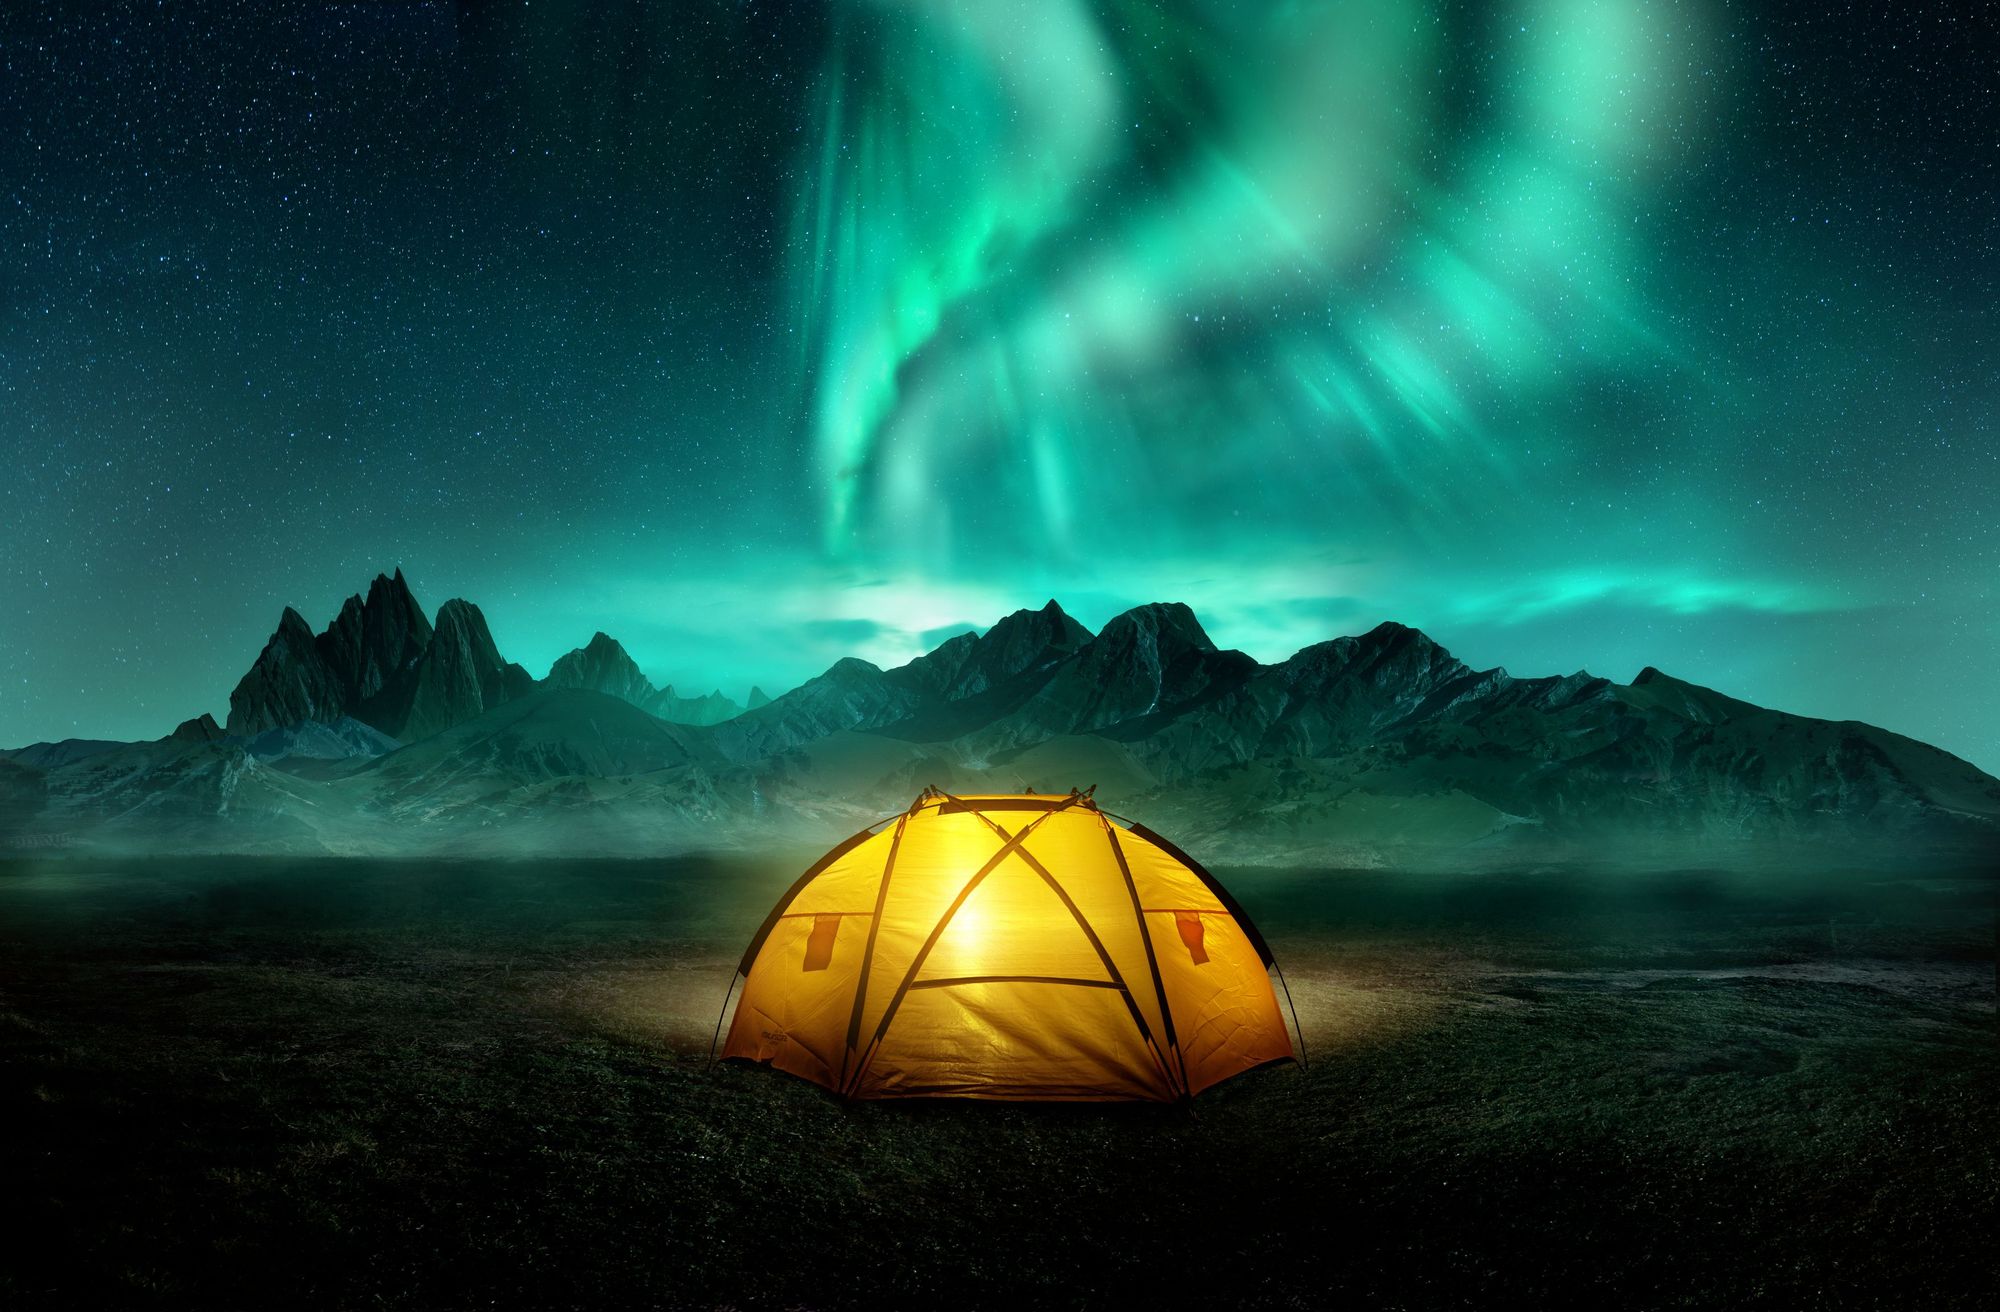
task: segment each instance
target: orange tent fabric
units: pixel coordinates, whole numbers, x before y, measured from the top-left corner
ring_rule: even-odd
[[[743,990],[722,1055],[774,1066],[854,1098],[947,1097],[1034,1100],[1170,1100],[1187,1097],[1249,1068],[1295,1056],[1267,973],[1273,960],[1261,937],[1215,879],[1177,848],[1139,825],[1118,825],[1085,794],[956,797],[928,790],[906,811],[838,845],[800,879],[772,910],[742,959]]]

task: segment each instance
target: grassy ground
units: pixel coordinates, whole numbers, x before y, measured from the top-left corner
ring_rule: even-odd
[[[1116,1305],[1145,1296],[1174,1305],[1984,1307],[2000,1275],[1991,1234],[2000,1203],[1993,921],[1982,890],[1908,884],[1753,896],[1693,877],[1605,889],[1582,877],[1411,882],[1373,874],[1225,874],[1288,965],[1312,1065],[1251,1073],[1184,1108],[841,1104],[801,1081],[702,1060],[722,989],[742,942],[800,862],[489,866],[226,862],[0,868],[0,1305],[46,1306]]]

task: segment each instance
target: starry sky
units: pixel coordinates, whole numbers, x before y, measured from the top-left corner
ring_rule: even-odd
[[[1093,627],[1133,603],[1186,600],[1220,643],[1266,659],[1391,618],[1422,627],[1474,666],[1631,679],[1644,664],[1786,711],[1879,723],[2000,770],[2000,442],[1996,442],[1996,81],[1974,6],[1757,6],[1711,0],[1208,0],[830,0],[826,3],[29,4],[0,9],[0,745],[67,736],[152,737],[225,699],[287,603],[323,625],[345,595],[400,564],[429,608],[458,595],[482,605],[503,651],[535,672],[600,628],[621,639],[656,683],[778,692],[849,653],[887,664],[1051,595]]]

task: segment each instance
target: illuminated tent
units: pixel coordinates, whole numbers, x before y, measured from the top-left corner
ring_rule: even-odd
[[[1040,1100],[1169,1100],[1186,1097],[1250,1068],[1295,1056],[1268,974],[1272,954],[1232,898],[1200,865],[1143,826],[1117,824],[1085,794],[955,797],[927,789],[909,809],[841,843],[804,874],[772,909],[742,959],[743,990],[722,1055],[775,1066],[854,1098],[947,1097]]]

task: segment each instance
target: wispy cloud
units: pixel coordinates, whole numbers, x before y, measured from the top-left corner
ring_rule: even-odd
[[[1856,609],[1864,603],[1849,591],[1799,581],[1770,578],[1720,578],[1646,571],[1623,573],[1605,571],[1548,573],[1486,587],[1457,590],[1443,610],[1452,620],[1482,623],[1518,623],[1594,607],[1613,606],[1685,616],[1724,611],[1793,615]]]
[[[1191,605],[1219,646],[1239,648],[1264,661],[1280,660],[1304,646],[1394,620],[1422,627],[1449,644],[1455,633],[1564,619],[1578,625],[1600,611],[1676,618],[1723,613],[1798,615],[1856,609],[1871,601],[1850,591],[1779,577],[1726,577],[1648,568],[1557,569],[1502,578],[1483,572],[1434,573],[1343,551],[1248,553],[1238,559],[1198,558],[1102,562],[1091,569],[1005,580],[963,579],[847,568],[810,559],[723,559],[654,576],[628,575],[553,595],[488,606],[500,644],[535,673],[600,627],[614,634],[654,678],[739,694],[753,681],[774,691],[811,677],[845,655],[888,667],[903,663],[965,630],[986,627],[1013,610],[1041,605],[1051,596],[1093,630],[1132,605],[1174,600]]]

